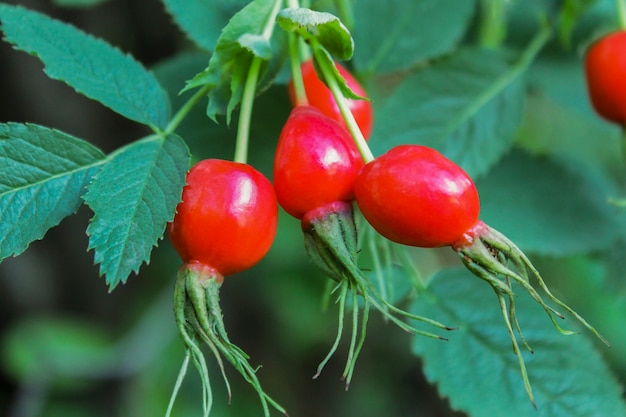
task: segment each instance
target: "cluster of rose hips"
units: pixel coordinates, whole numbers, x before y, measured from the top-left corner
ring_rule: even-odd
[[[169,239],[184,262],[180,270],[175,292],[177,323],[188,353],[202,374],[206,375],[206,364],[198,343],[204,343],[212,350],[223,373],[222,356],[236,368],[257,390],[267,417],[270,405],[282,412],[286,411],[263,391],[246,354],[229,340],[222,319],[218,293],[224,277],[248,269],[262,259],[272,244],[277,228],[278,206],[301,222],[306,250],[311,260],[336,282],[341,316],[349,296],[352,309],[358,309],[357,297],[361,297],[363,311],[359,333],[353,331],[348,359],[342,378],[349,384],[357,357],[364,340],[369,307],[373,307],[401,328],[412,333],[445,338],[413,328],[405,319],[421,320],[443,329],[452,330],[437,322],[405,312],[385,300],[357,266],[357,232],[354,207],[381,236],[399,244],[425,248],[449,246],[458,253],[465,266],[495,289],[515,353],[518,357],[526,390],[532,402],[532,392],[515,334],[523,336],[513,310],[514,303],[513,282],[523,287],[544,309],[559,330],[554,317],[564,317],[546,304],[528,278],[534,277],[547,297],[576,318],[595,334],[601,337],[586,321],[553,295],[527,257],[506,237],[479,219],[480,199],[474,183],[461,167],[433,149],[418,145],[398,146],[375,158],[364,158],[347,126],[335,96],[318,77],[311,59],[300,66],[306,99],[296,97],[293,84],[288,85],[293,107],[282,129],[275,152],[273,182],[248,164],[215,159],[202,160],[190,169],[175,218],[168,226]],[[612,90],[593,78],[593,71],[604,52],[591,51],[588,68],[591,79],[593,102],[604,117],[622,122],[626,119],[626,107],[611,103]],[[371,134],[373,117],[371,101],[347,100],[353,118],[365,140]],[[336,64],[339,73],[358,96],[366,96],[365,91],[343,66]],[[337,347],[341,334],[339,330],[334,346],[318,368],[318,374]],[[205,388],[205,403],[210,397],[210,388]],[[353,330],[357,328],[358,317],[354,316]],[[626,44],[623,33],[620,42]],[[626,85],[620,78],[619,86]]]

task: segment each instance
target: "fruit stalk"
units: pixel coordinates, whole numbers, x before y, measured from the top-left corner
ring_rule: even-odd
[[[626,30],[626,0],[616,0],[616,4],[618,11],[618,16],[619,24],[622,29]]]
[[[326,66],[326,60],[322,59],[317,59],[317,60],[325,80],[335,99],[349,131],[357,147],[362,158],[365,163],[372,161],[374,156],[369,147],[366,140],[357,124],[355,119],[350,110],[346,99],[342,93],[339,86],[334,78],[332,69]],[[317,47],[313,46],[314,56],[326,53],[323,49],[321,45],[317,45]]]

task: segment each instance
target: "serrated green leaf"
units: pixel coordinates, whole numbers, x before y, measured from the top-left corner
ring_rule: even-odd
[[[508,155],[491,171],[490,175],[478,181],[477,185],[481,198],[481,219],[511,238],[523,251],[549,255],[562,255],[578,253],[605,248],[617,239],[623,229],[623,222],[617,209],[607,202],[614,188],[610,181],[590,166],[562,159],[558,160],[542,157],[532,157],[525,153],[517,151]]]
[[[289,32],[296,32],[304,39],[309,41],[314,38],[336,59],[341,60],[347,60],[351,59],[354,49],[354,42],[349,31],[337,17],[329,13],[316,11],[305,8],[288,8],[280,11],[277,17],[277,23],[285,30]]]
[[[74,213],[82,203],[81,196],[104,156],[101,151],[86,142],[61,132],[36,125],[11,123],[0,125],[0,260],[22,253],[31,242],[42,238],[49,229],[57,224],[64,218]]]
[[[0,4],[0,16],[1,28],[5,35],[4,39],[18,49],[38,57],[45,66],[44,71],[50,78],[63,81],[80,93],[103,104],[126,118],[157,128],[165,128],[170,116],[169,100],[167,96],[152,74],[133,58],[103,41],[85,33],[72,26],[50,18],[42,14],[19,7]]]
[[[518,69],[513,67],[502,52],[472,48],[460,50],[454,54],[410,75],[395,90],[377,109],[377,116],[370,142],[374,153],[382,153],[394,146],[407,143],[421,144],[435,148],[460,165],[474,178],[485,173],[513,144],[517,130],[521,124],[524,105],[524,84],[517,75]]]
[[[270,60],[272,56],[272,49],[268,39],[263,36],[257,35],[247,34],[243,34],[238,40],[238,42],[242,47],[247,49],[255,55],[259,57],[264,60]]]
[[[555,329],[543,310],[522,290],[516,299],[517,316],[527,341],[534,350],[534,354],[523,353],[537,404],[537,411],[533,408],[525,392],[518,365],[496,298],[489,287],[462,267],[442,270],[431,282],[429,297],[420,297],[414,302],[412,312],[458,327],[458,330],[447,333],[448,343],[416,336],[412,343],[413,352],[423,360],[425,374],[431,383],[436,384],[441,395],[447,397],[454,409],[463,411],[474,417],[512,416],[519,417],[577,417],[626,416],[626,409],[621,394],[621,389],[600,354],[583,334],[564,336]],[[566,326],[576,328],[574,320],[566,320]]]
[[[193,42],[200,47],[208,51],[213,51],[223,28],[234,14],[248,3],[250,0],[231,0],[227,1],[219,0],[162,0],[167,10],[176,23]]]
[[[132,272],[137,273],[142,263],[149,261],[151,251],[163,234],[167,222],[172,220],[181,195],[190,160],[188,149],[183,140],[177,136],[151,136],[131,144],[115,152],[97,174],[83,198],[94,212],[94,216],[87,230],[89,237],[89,249],[95,249],[95,262],[100,264],[100,273],[105,276],[108,285],[112,291],[120,282],[124,283]]]
[[[436,0],[416,1],[394,0],[359,0],[359,6],[354,8],[356,24],[353,33],[356,45],[354,62],[360,73],[386,73],[409,68],[422,61],[447,53],[455,47],[466,31],[474,12],[475,4],[474,0]]]
[[[232,111],[240,102],[242,97],[242,88],[254,57],[264,60],[261,66],[257,91],[263,91],[278,73],[284,62],[285,56],[285,48],[284,35],[279,31],[273,31],[279,3],[274,0],[254,0],[234,15],[224,28],[218,40],[213,54],[210,59],[208,67],[188,82],[184,90],[202,87],[207,87],[209,99],[207,115],[215,121],[218,114],[226,114],[229,123]],[[271,45],[271,52],[265,47],[258,48],[260,44],[259,37],[265,38],[265,45]]]

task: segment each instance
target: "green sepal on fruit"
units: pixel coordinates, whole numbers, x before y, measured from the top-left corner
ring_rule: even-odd
[[[465,233],[462,239],[454,243],[452,247],[460,256],[463,263],[473,274],[487,282],[495,292],[512,342],[514,352],[517,356],[526,390],[532,403],[536,407],[532,390],[525,366],[515,334],[517,331],[524,346],[532,353],[533,349],[526,342],[515,312],[515,296],[511,283],[515,282],[524,288],[539,305],[545,310],[553,324],[562,334],[569,335],[576,333],[565,329],[558,325],[556,318],[564,319],[563,315],[546,303],[538,292],[530,283],[529,274],[535,278],[540,287],[549,299],[574,317],[604,343],[609,346],[608,341],[593,327],[583,318],[570,307],[553,295],[537,270],[523,252],[506,236],[479,220],[472,228]]]
[[[479,219],[480,201],[475,185],[467,173],[460,167],[434,149],[418,145],[401,145],[390,150],[364,166],[357,178],[355,185],[356,200],[366,220],[383,236],[392,241],[405,245],[428,248],[449,246],[459,254],[464,264],[473,274],[487,282],[494,289],[519,364],[527,394],[534,406],[534,398],[523,358],[514,332],[519,334],[523,344],[532,351],[526,342],[516,317],[515,300],[512,282],[521,285],[548,314],[552,322],[562,334],[573,334],[558,325],[555,317],[564,318],[561,314],[545,303],[541,296],[530,283],[529,275],[534,277],[548,298],[569,313],[601,340],[608,345],[607,341],[575,311],[553,295],[534,266],[524,253],[508,238]]]
[[[286,415],[285,409],[264,392],[256,375],[256,369],[249,362],[249,355],[229,340],[223,320],[223,316],[219,300],[219,291],[224,278],[217,270],[198,262],[185,263],[179,270],[174,291],[174,305],[175,317],[178,329],[187,351],[199,371],[202,380],[205,416],[209,414],[212,402],[212,395],[210,386],[207,366],[198,342],[208,346],[215,358],[222,374],[227,388],[230,402],[231,390],[225,371],[222,357],[226,359],[252,386],[259,395],[265,416],[269,416],[269,405]]]
[[[352,204],[347,202],[337,201],[309,212],[302,218],[302,227],[306,252],[310,260],[330,278],[336,281],[340,282],[349,269],[355,268],[357,252],[357,233]]]
[[[341,379],[345,382],[347,391],[353,374],[356,361],[365,339],[369,314],[369,301],[361,273],[357,266],[356,256],[357,242],[357,233],[352,204],[344,201],[336,201],[318,208],[306,213],[301,222],[304,238],[305,249],[310,260],[330,278],[338,283],[334,291],[340,291],[336,302],[339,306],[339,320],[337,336],[330,351],[318,367],[314,379],[318,377],[326,364],[335,353],[340,341],[343,331],[344,314],[348,295],[353,297],[352,333],[347,362]],[[363,313],[361,318],[360,337],[357,342],[359,310],[356,300],[357,293],[363,295],[364,301]]]
[[[347,362],[341,379],[345,382],[347,391],[353,374],[356,361],[365,339],[370,306],[381,312],[385,318],[409,333],[445,340],[442,336],[419,330],[402,321],[399,317],[425,322],[445,330],[454,329],[433,320],[412,314],[392,305],[377,290],[357,265],[357,253],[358,245],[357,232],[352,202],[334,202],[309,212],[301,219],[307,253],[312,262],[325,272],[327,276],[337,282],[334,292],[338,291],[337,302],[340,308],[338,333],[335,342],[327,356],[320,364],[314,378],[318,377],[325,365],[337,349],[342,334],[344,312],[350,295],[352,312],[352,333]],[[359,312],[358,295],[363,299],[363,311],[359,327]],[[357,335],[360,331],[360,336],[357,342]]]
[[[415,316],[392,305],[382,297],[357,265],[357,233],[352,206],[354,182],[364,162],[347,130],[336,121],[313,107],[300,105],[293,109],[281,131],[274,159],[274,187],[279,204],[290,215],[301,220],[306,250],[312,262],[338,284],[333,291],[338,292],[337,303],[339,307],[337,336],[328,354],[318,367],[317,377],[337,348],[342,336],[345,307],[350,296],[352,331],[347,363],[342,377],[348,387],[353,374],[355,363],[364,341],[370,305],[380,311],[385,317],[407,332],[443,339],[443,337],[416,329],[403,321],[400,317],[426,322],[442,329],[450,328],[426,318]],[[358,301],[358,296],[362,297],[362,310]]]
[[[167,228],[169,239],[183,261],[183,266],[179,269],[174,295],[174,306],[177,325],[186,348],[186,357],[168,408],[168,417],[190,358],[201,375],[204,401],[204,416],[208,415],[211,408],[212,398],[207,365],[200,347],[205,344],[214,356],[222,373],[230,396],[230,386],[224,370],[223,357],[258,391],[265,417],[269,417],[269,404],[286,415],[285,410],[264,392],[256,375],[256,370],[248,363],[249,356],[228,339],[219,302],[219,291],[225,276],[244,271],[259,262],[271,247],[276,232],[278,207],[272,184],[264,175],[248,164],[216,159],[205,159],[194,165],[187,174],[187,184],[183,189],[182,196],[174,218]]]

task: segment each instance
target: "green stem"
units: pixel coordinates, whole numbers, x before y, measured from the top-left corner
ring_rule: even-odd
[[[247,159],[252,112],[260,70],[263,61],[259,56],[254,56],[251,62],[243,92],[238,124],[235,151],[233,160],[236,162],[246,163]],[[276,17],[283,0],[275,0],[273,9],[263,31],[262,36],[268,40],[271,38],[275,24]]]
[[[324,57],[319,55],[326,53],[317,42],[313,40],[314,45],[312,45],[314,53],[325,80],[335,99],[349,131],[352,136],[361,155],[365,163],[370,162],[375,158],[369,147],[349,107],[347,100],[344,96],[335,78],[333,69],[328,67],[328,63]]]
[[[479,41],[481,46],[489,48],[496,48],[501,45],[506,35],[505,2],[502,0],[481,0],[481,23],[479,35]]]
[[[491,100],[500,93],[524,73],[531,64],[535,57],[550,38],[552,31],[546,23],[530,42],[520,55],[518,60],[505,72],[491,83],[484,92],[480,93],[470,106],[466,107],[463,112],[456,117],[457,120],[464,120],[469,118],[476,113]]]
[[[389,299],[389,295],[387,293],[387,284],[386,284],[382,266],[376,244],[377,235],[371,234],[368,237],[369,248],[371,253],[372,261],[374,265],[374,269],[376,277],[380,290],[381,297],[384,299]],[[390,273],[390,269],[387,269],[387,272]]]
[[[351,31],[354,27],[354,16],[352,4],[352,0],[337,0],[336,3],[338,10],[339,15],[343,24]]]
[[[300,37],[296,35],[296,52],[291,54],[292,59],[297,56],[299,61],[300,62],[304,62],[310,58],[310,54],[309,50],[305,46],[304,40],[300,38]],[[310,6],[304,2],[302,2],[306,4],[300,4],[300,0],[287,0],[287,6],[290,8],[297,9],[302,7],[307,8]]]
[[[171,120],[164,131],[164,135],[168,135],[174,132],[187,115],[192,108],[198,103],[198,101],[207,95],[211,87],[206,85],[195,93],[178,111]]]
[[[622,29],[626,29],[626,0],[616,0],[617,4],[618,14],[619,24]]]
[[[308,100],[302,77],[300,56],[299,49],[299,37],[294,33],[289,33],[289,41],[290,61],[295,100],[296,106],[304,106],[308,105]]]
[[[261,58],[255,56],[252,61],[244,88],[240,112],[237,131],[236,144],[234,158],[234,162],[246,163],[247,159],[250,131],[251,120],[252,112],[256,91],[257,82],[262,61]]]

